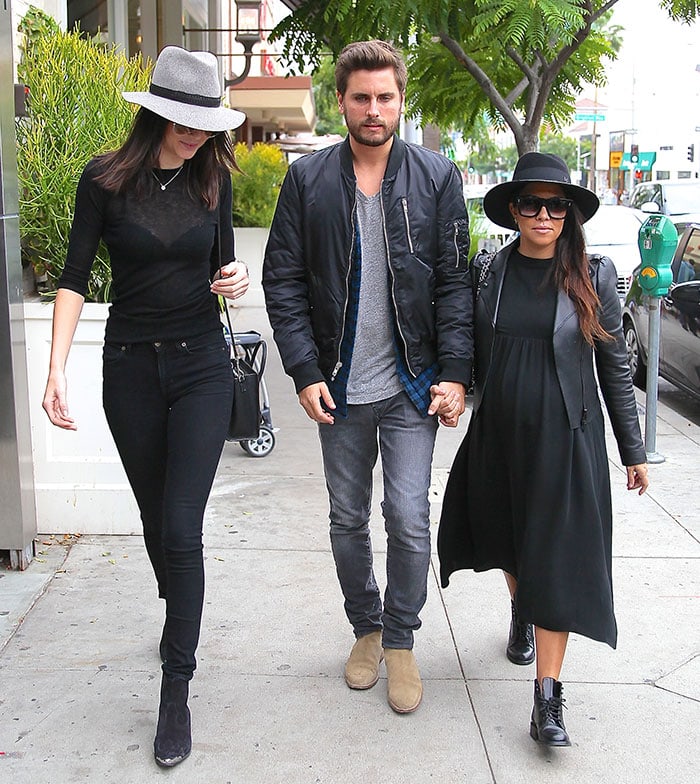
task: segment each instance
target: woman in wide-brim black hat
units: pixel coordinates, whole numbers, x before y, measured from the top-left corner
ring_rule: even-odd
[[[495,223],[519,231],[514,241],[495,254],[478,253],[471,265],[474,289],[475,382],[473,412],[466,436],[456,456],[446,489],[438,537],[442,586],[458,569],[503,569],[510,589],[512,620],[506,655],[515,664],[538,662],[529,734],[537,741],[552,746],[571,745],[562,716],[562,685],[559,679],[570,631],[616,646],[617,630],[613,607],[611,560],[612,511],[603,414],[599,399],[600,386],[627,475],[627,488],[644,492],[648,484],[646,462],[624,342],[614,266],[608,257],[587,257],[582,226],[598,209],[598,198],[590,191],[571,183],[567,164],[557,156],[532,152],[519,158],[512,180],[490,189],[484,200],[484,212]]]
[[[242,124],[245,114],[222,106],[217,60],[213,54],[166,46],[158,58],[148,92],[124,93],[125,99],[140,105],[128,137],[119,149],[89,161],[78,184],[68,255],[56,295],[50,365],[43,406],[53,425],[69,430],[77,429],[67,403],[65,366],[100,239],[109,251],[113,283],[113,297],[105,332],[102,406],[141,514],[145,544],[156,578],[159,596],[166,601],[165,621],[159,648],[162,664],[160,703],[154,750],[157,764],[168,767],[178,764],[191,753],[191,737],[188,687],[196,666],[195,653],[199,637],[204,588],[202,529],[204,511],[222,449],[231,413],[233,389],[229,352],[220,321],[217,294],[233,300],[248,290],[247,266],[234,260],[230,169],[236,167],[231,137],[225,132]]]

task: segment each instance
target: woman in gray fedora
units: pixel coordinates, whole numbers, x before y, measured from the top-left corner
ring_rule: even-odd
[[[446,489],[438,538],[442,586],[447,587],[451,573],[459,569],[503,569],[511,590],[513,615],[508,654],[519,665],[537,659],[530,733],[534,740],[554,747],[571,745],[562,717],[563,691],[559,678],[570,631],[616,646],[617,629],[614,615],[611,572],[612,508],[600,388],[627,475],[627,488],[643,493],[648,486],[646,460],[626,356],[614,265],[607,257],[587,257],[582,224],[596,213],[599,201],[593,192],[571,184],[566,162],[556,156],[532,152],[519,158],[512,180],[490,189],[484,200],[484,212],[494,223],[519,231],[515,240],[492,257],[481,253],[472,262],[474,280],[480,282],[474,314],[475,346],[475,386],[473,412],[466,436],[456,456]],[[534,650],[526,632],[534,625]]]
[[[160,646],[162,678],[154,751],[157,764],[171,768],[186,758],[192,749],[187,687],[195,669],[204,591],[202,532],[204,511],[225,439],[231,411],[233,387],[229,353],[219,316],[217,294],[233,300],[248,290],[247,265],[234,260],[230,170],[236,166],[229,130],[241,125],[246,115],[222,106],[217,61],[213,54],[167,46],[158,57],[148,92],[123,94],[125,99],[140,106],[128,137],[120,148],[89,161],[78,185],[68,252],[55,303],[50,368],[43,406],[53,425],[73,431],[77,426],[67,404],[65,367],[99,241],[103,240],[109,250],[114,294],[106,326],[103,359],[103,407],[141,515],[146,549],[167,611]]]

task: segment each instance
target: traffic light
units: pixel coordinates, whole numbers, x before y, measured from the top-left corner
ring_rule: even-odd
[[[694,160],[694,144],[690,144],[687,148],[687,157],[688,161],[693,162]]]
[[[631,146],[630,161],[634,164],[638,163],[639,159],[639,148],[638,144],[632,144]]]

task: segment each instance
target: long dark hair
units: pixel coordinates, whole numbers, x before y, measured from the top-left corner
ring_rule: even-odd
[[[153,168],[159,168],[159,158],[163,137],[170,121],[141,106],[134,119],[128,137],[119,149],[99,156],[100,172],[95,178],[96,182],[110,192],[121,193],[131,188],[138,199],[142,199],[151,194],[156,184],[152,175]],[[222,173],[232,169],[240,171],[235,159],[233,144],[229,133],[223,132],[209,139],[187,164],[185,169],[190,196],[200,198],[212,211],[218,204]]]
[[[612,336],[600,324],[598,314],[601,303],[591,279],[585,245],[585,236],[582,228],[583,220],[581,212],[574,202],[566,215],[562,232],[557,242],[555,253],[554,278],[558,288],[563,290],[573,301],[577,314],[580,328],[585,340],[592,346],[596,340],[611,340]]]

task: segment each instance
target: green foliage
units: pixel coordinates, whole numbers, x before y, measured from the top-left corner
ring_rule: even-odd
[[[578,168],[577,149],[577,143],[576,139],[557,133],[548,132],[541,134],[540,147],[540,151],[544,153],[556,154],[566,162],[570,170],[575,170]]]
[[[576,98],[586,84],[602,85],[605,79],[604,60],[614,59],[617,49],[616,30],[606,30],[604,26],[617,0],[454,0],[304,0],[297,11],[283,20],[273,34],[283,41],[287,61],[301,70],[310,62],[317,65],[321,52],[329,48],[336,55],[347,41],[376,38],[393,41],[407,52],[410,76],[407,91],[407,113],[445,128],[459,128],[466,133],[485,113],[496,128],[511,128],[520,154],[537,148],[539,130],[543,124],[558,130],[573,117]],[[660,0],[671,16],[688,22],[700,13],[697,0]]]
[[[24,65],[27,55],[27,50],[31,50],[32,46],[43,37],[61,32],[57,22],[46,12],[34,6],[30,5],[17,28],[23,37],[20,45],[21,59],[18,68],[18,78],[24,83],[25,76]]]
[[[346,128],[343,118],[338,109],[335,84],[334,63],[330,56],[326,55],[321,58],[320,65],[314,73],[312,78],[314,99],[317,117],[316,133],[320,135],[329,134],[346,135]]]
[[[274,145],[257,143],[250,149],[243,143],[238,143],[235,148],[236,159],[241,171],[232,173],[233,201],[233,218],[234,226],[243,227],[270,227],[280,189],[287,167],[283,153]]]
[[[469,222],[470,238],[469,259],[472,259],[479,249],[479,244],[481,240],[486,238],[487,233],[483,226],[482,222],[485,216],[480,201],[472,199],[467,201],[467,210]]]
[[[20,237],[24,264],[31,264],[38,276],[46,276],[44,287],[49,293],[54,292],[65,262],[77,183],[87,161],[99,153],[117,148],[127,135],[133,115],[132,107],[121,97],[121,91],[147,90],[151,65],[144,65],[140,56],[129,59],[119,50],[81,38],[79,32],[64,33],[48,25],[34,36],[37,27],[33,26],[25,38],[20,74],[29,91],[28,106],[29,116],[17,121],[17,141],[20,212]],[[91,275],[86,299],[94,301],[109,301],[111,274],[106,250],[100,246]]]
[[[675,20],[690,24],[700,15],[700,3],[695,0],[661,0],[660,4],[662,8],[666,9],[671,17]]]

